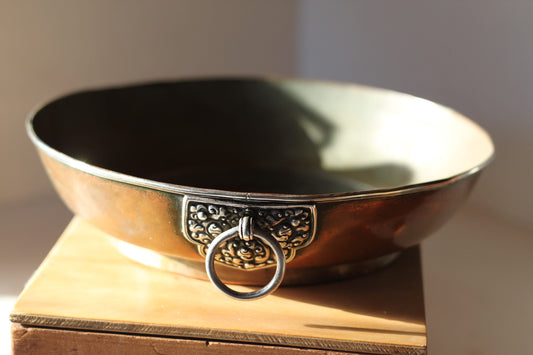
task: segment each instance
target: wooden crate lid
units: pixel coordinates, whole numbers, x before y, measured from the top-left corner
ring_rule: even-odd
[[[245,302],[234,300],[221,293],[207,281],[197,280],[150,268],[131,261],[120,254],[109,243],[109,236],[79,218],[74,218],[43,263],[30,280],[18,300],[11,315],[11,321],[31,326],[91,330],[229,341],[372,353],[426,353],[426,332],[419,252],[417,248],[408,250],[392,265],[380,271],[350,280],[313,286],[281,288],[272,295],[256,301]]]

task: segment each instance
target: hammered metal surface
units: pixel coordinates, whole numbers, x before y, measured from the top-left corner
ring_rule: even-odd
[[[184,202],[184,235],[191,242],[197,245],[199,254],[205,256],[212,240],[225,231],[239,225],[239,219],[245,215],[253,216],[255,227],[260,229],[269,234],[277,240],[283,250],[287,262],[291,261],[296,255],[296,250],[306,247],[312,242],[315,234],[316,226],[315,207],[311,205],[288,205],[284,206],[248,205],[217,200],[198,199],[187,197]],[[276,264],[275,256],[270,248],[257,238],[246,241],[237,236],[222,244],[215,256],[215,260],[228,266],[248,270],[263,268]]]

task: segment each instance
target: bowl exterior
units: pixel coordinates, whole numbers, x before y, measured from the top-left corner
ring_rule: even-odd
[[[435,231],[448,219],[467,197],[479,175],[479,171],[447,181],[389,193],[350,196],[338,198],[302,201],[313,208],[316,214],[313,222],[314,236],[307,246],[298,250],[293,258],[287,265],[286,283],[304,283],[322,281],[366,271],[390,262],[398,252],[415,245]],[[172,193],[117,181],[90,174],[60,161],[40,150],[40,157],[49,176],[61,198],[72,211],[111,236],[113,241],[152,253],[184,267],[170,268],[193,277],[205,278],[204,268],[204,258],[199,251],[199,247],[190,241],[186,234],[187,229],[184,202],[191,197],[179,192]],[[225,282],[245,284],[260,284],[269,278],[270,268],[251,271],[242,271],[221,265],[219,275]],[[253,208],[284,204],[293,205],[295,201],[223,200],[218,203],[238,203]],[[200,194],[191,198],[210,198]]]

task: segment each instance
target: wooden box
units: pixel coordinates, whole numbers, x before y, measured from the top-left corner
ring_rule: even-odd
[[[19,297],[11,316],[13,354],[287,354],[340,354],[349,353],[382,354],[422,354],[426,352],[426,331],[419,250],[415,247],[407,251],[389,267],[351,280],[310,286],[281,288],[272,295],[256,301],[236,301],[224,295],[208,282],[184,277],[135,263],[117,252],[109,243],[108,236],[81,219],[74,218]]]

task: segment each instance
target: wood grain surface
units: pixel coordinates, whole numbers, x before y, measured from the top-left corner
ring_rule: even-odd
[[[75,217],[43,263],[30,280],[18,300],[11,315],[11,321],[30,327],[41,327],[202,339],[204,346],[206,340],[283,346],[368,353],[426,353],[426,332],[419,252],[417,248],[408,250],[390,267],[371,274],[346,281],[311,286],[283,288],[266,298],[250,302],[236,301],[222,294],[209,282],[188,278],[140,265],[124,257],[111,247],[107,236],[83,220]],[[54,329],[42,329],[43,333]]]
[[[226,342],[139,335],[66,330],[62,329],[27,327],[14,322],[12,326],[12,355],[22,355],[39,354],[43,355],[94,354],[135,355],[212,355],[216,354],[225,355],[245,354],[264,355],[355,355],[350,353],[327,350],[307,349],[257,344],[232,343]]]

